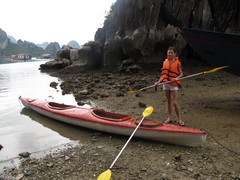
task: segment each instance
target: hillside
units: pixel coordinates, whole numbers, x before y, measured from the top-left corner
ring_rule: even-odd
[[[59,44],[58,42],[54,42],[48,43],[46,42],[41,45],[44,47],[42,47],[38,44],[34,44],[34,43],[27,41],[22,41],[20,38],[17,42],[13,36],[8,36],[6,32],[1,29],[0,30],[0,57],[2,57],[1,59],[5,57],[8,57],[14,54],[24,53],[33,55],[31,56],[34,57],[39,57],[43,54],[50,54],[52,58],[53,57],[57,54],[56,53],[60,48]]]
[[[6,48],[1,51],[2,53],[2,55],[9,56],[13,54],[17,54],[22,53],[31,54],[33,56],[37,57],[41,55],[42,54],[46,53],[47,52],[43,49],[32,43],[25,41],[18,40],[16,44],[11,42],[9,44]]]

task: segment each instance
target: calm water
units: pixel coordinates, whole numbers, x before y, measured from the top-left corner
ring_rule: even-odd
[[[46,63],[43,61],[37,61],[35,62],[27,62],[7,64],[0,64],[0,144],[4,147],[0,152],[0,173],[4,166],[7,166],[16,163],[18,154],[22,152],[28,152],[32,153],[44,151],[54,148],[63,146],[68,143],[70,143],[77,139],[80,135],[80,130],[62,123],[52,122],[48,119],[23,107],[23,105],[19,102],[18,97],[20,96],[53,101],[68,104],[77,105],[77,104],[72,95],[61,95],[61,90],[52,88],[49,86],[52,81],[59,83],[62,82],[57,78],[49,76],[48,74],[42,73],[38,70],[40,64]]]

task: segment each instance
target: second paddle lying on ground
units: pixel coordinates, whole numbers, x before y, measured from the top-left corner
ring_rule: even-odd
[[[111,176],[111,170],[110,170],[113,166],[122,153],[123,151],[126,147],[139,127],[145,118],[146,117],[150,115],[150,113],[151,115],[153,111],[153,107],[151,106],[150,106],[146,108],[143,113],[143,117],[137,126],[134,130],[133,132],[126,143],[125,144],[122,149],[117,156],[111,165],[109,169],[99,175],[97,180],[110,180]]]
[[[215,72],[224,68],[226,68],[229,66],[220,66],[222,67],[215,68],[211,70],[207,71],[200,72],[195,74],[190,75],[177,79],[180,80],[196,76],[204,74],[207,74]],[[129,94],[142,91],[147,89],[155,87],[156,86],[155,84],[153,85],[142,88],[138,90],[133,90],[126,92]],[[160,85],[167,84],[172,82],[174,81],[166,81],[168,82],[163,82],[156,85]]]

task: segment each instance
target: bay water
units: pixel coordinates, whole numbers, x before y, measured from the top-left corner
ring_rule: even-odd
[[[40,64],[44,64],[46,61],[32,61],[30,62],[22,62],[6,64],[0,64],[0,144],[4,147],[0,152],[0,172],[4,170],[4,168],[11,166],[17,166],[19,163],[19,153],[25,152],[29,152],[33,154],[37,152],[41,152],[60,147],[73,142],[78,139],[79,136],[85,136],[79,134],[80,132],[76,127],[72,127],[63,123],[52,121],[45,117],[23,107],[19,100],[19,96],[33,98],[74,105],[77,105],[73,95],[62,95],[61,90],[58,85],[56,88],[49,87],[51,82],[56,82],[60,85],[61,80],[55,77],[50,76],[47,74],[39,71]]]

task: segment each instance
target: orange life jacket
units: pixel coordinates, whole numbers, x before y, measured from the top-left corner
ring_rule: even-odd
[[[162,75],[160,79],[160,82],[165,82],[170,81],[174,78],[178,77],[180,74],[179,70],[178,69],[180,62],[178,58],[176,57],[175,61],[171,64],[170,65],[170,61],[167,59],[166,58],[164,62],[163,63],[162,71]],[[171,85],[181,87],[180,82],[178,79],[177,81],[176,81],[169,83]]]

